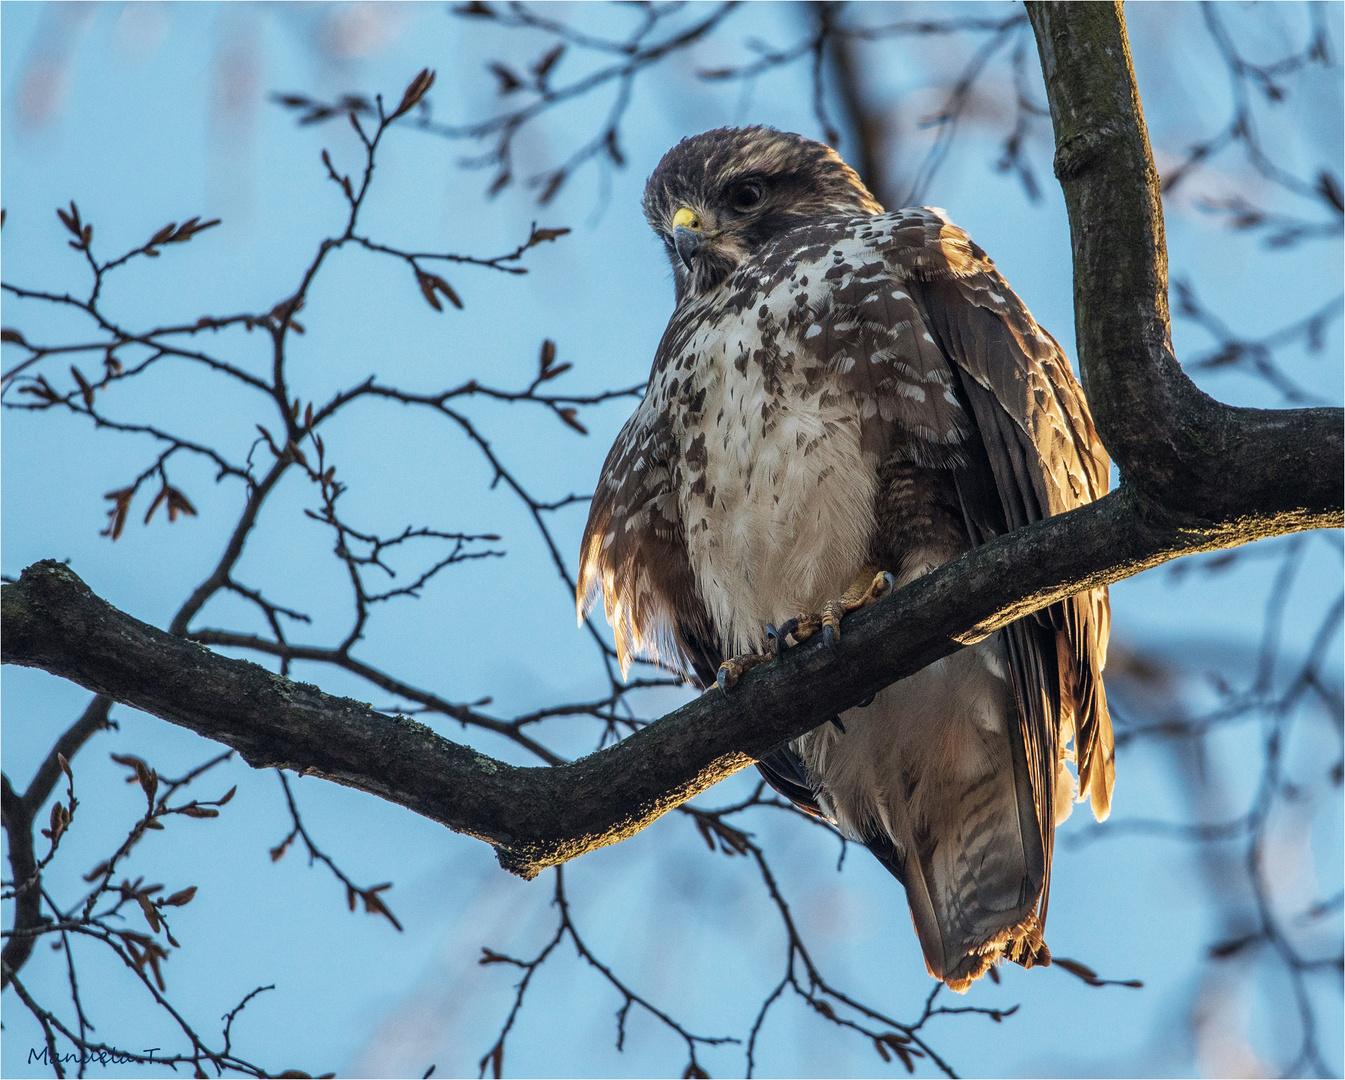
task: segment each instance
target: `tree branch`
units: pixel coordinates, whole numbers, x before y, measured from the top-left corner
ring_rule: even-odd
[[[14,934],[5,944],[0,956],[0,985],[8,986],[14,973],[24,965],[36,942],[35,930],[42,926],[40,878],[32,837],[33,815],[25,808],[23,800],[13,789],[7,776],[0,774],[0,809],[3,815],[3,824],[9,839],[9,859],[15,885],[15,903]]]
[[[1264,514],[1217,526],[1171,516],[1128,488],[1095,503],[1023,529],[954,560],[901,590],[896,596],[848,618],[837,656],[811,641],[750,672],[729,697],[714,690],[615,745],[567,765],[533,768],[512,767],[440,737],[424,726],[280,677],[248,662],[229,659],[140,622],[103,602],[65,565],[49,561],[36,564],[0,590],[0,617],[4,621],[3,662],[39,667],[235,748],[254,767],[281,767],[311,773],[378,795],[496,846],[503,866],[530,879],[544,868],[624,838],[743,767],[781,741],[799,735],[895,681],[1030,612],[1089,587],[1111,583],[1184,553],[1237,545],[1265,535],[1338,523],[1340,512]]]
[[[1077,338],[1083,382],[1099,434],[1120,469],[1123,481],[1135,484],[1161,504],[1217,521],[1339,506],[1342,486],[1342,414],[1340,409],[1262,410],[1227,407],[1200,391],[1183,372],[1171,349],[1167,263],[1159,178],[1151,154],[1120,4],[1031,3],[1027,7],[1038,42],[1056,138],[1055,172],[1063,188],[1071,227]]]

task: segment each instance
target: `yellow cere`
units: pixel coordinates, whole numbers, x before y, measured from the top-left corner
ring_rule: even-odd
[[[691,229],[696,230],[700,230],[700,222],[698,217],[695,212],[686,207],[681,207],[675,214],[673,220],[673,227],[675,228],[684,226]]]

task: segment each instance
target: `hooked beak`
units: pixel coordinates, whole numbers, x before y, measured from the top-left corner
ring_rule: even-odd
[[[679,226],[674,229],[673,238],[675,248],[684,265],[688,270],[692,270],[692,259],[705,243],[705,238],[702,233],[685,226]]]
[[[692,259],[704,244],[705,240],[698,215],[688,207],[681,207],[675,214],[673,220],[673,242],[678,254],[688,271],[692,270]]]

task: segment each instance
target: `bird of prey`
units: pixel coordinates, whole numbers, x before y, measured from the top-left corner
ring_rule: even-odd
[[[999,535],[1098,498],[1107,491],[1109,467],[1082,392],[1058,343],[1038,325],[984,252],[939,209],[918,206],[886,213],[833,149],[798,135],[754,127],[716,130],[685,139],[666,154],[647,183],[643,208],[672,265],[677,304],[657,351],[645,396],[612,447],[599,478],[582,544],[577,598],[581,620],[600,590],[624,670],[637,655],[677,667],[701,686],[729,688],[744,669],[819,631],[835,648],[843,616]],[[758,766],[774,788],[867,847],[904,886],[929,973],[960,992],[1005,957],[1027,967],[1051,962],[1042,934],[1047,910],[1054,830],[1076,795],[1105,819],[1114,782],[1114,745],[1101,675],[1109,632],[1108,593],[1100,587],[1031,615],[881,691],[873,700],[768,753]]]

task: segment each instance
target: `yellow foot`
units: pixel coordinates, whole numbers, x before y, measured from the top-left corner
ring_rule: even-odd
[[[773,635],[778,647],[790,635],[796,643],[806,640],[821,628],[826,645],[834,651],[840,639],[840,623],[845,614],[867,606],[890,594],[894,587],[894,579],[891,573],[867,566],[861,569],[843,596],[827,602],[820,613],[802,614],[783,623]]]

